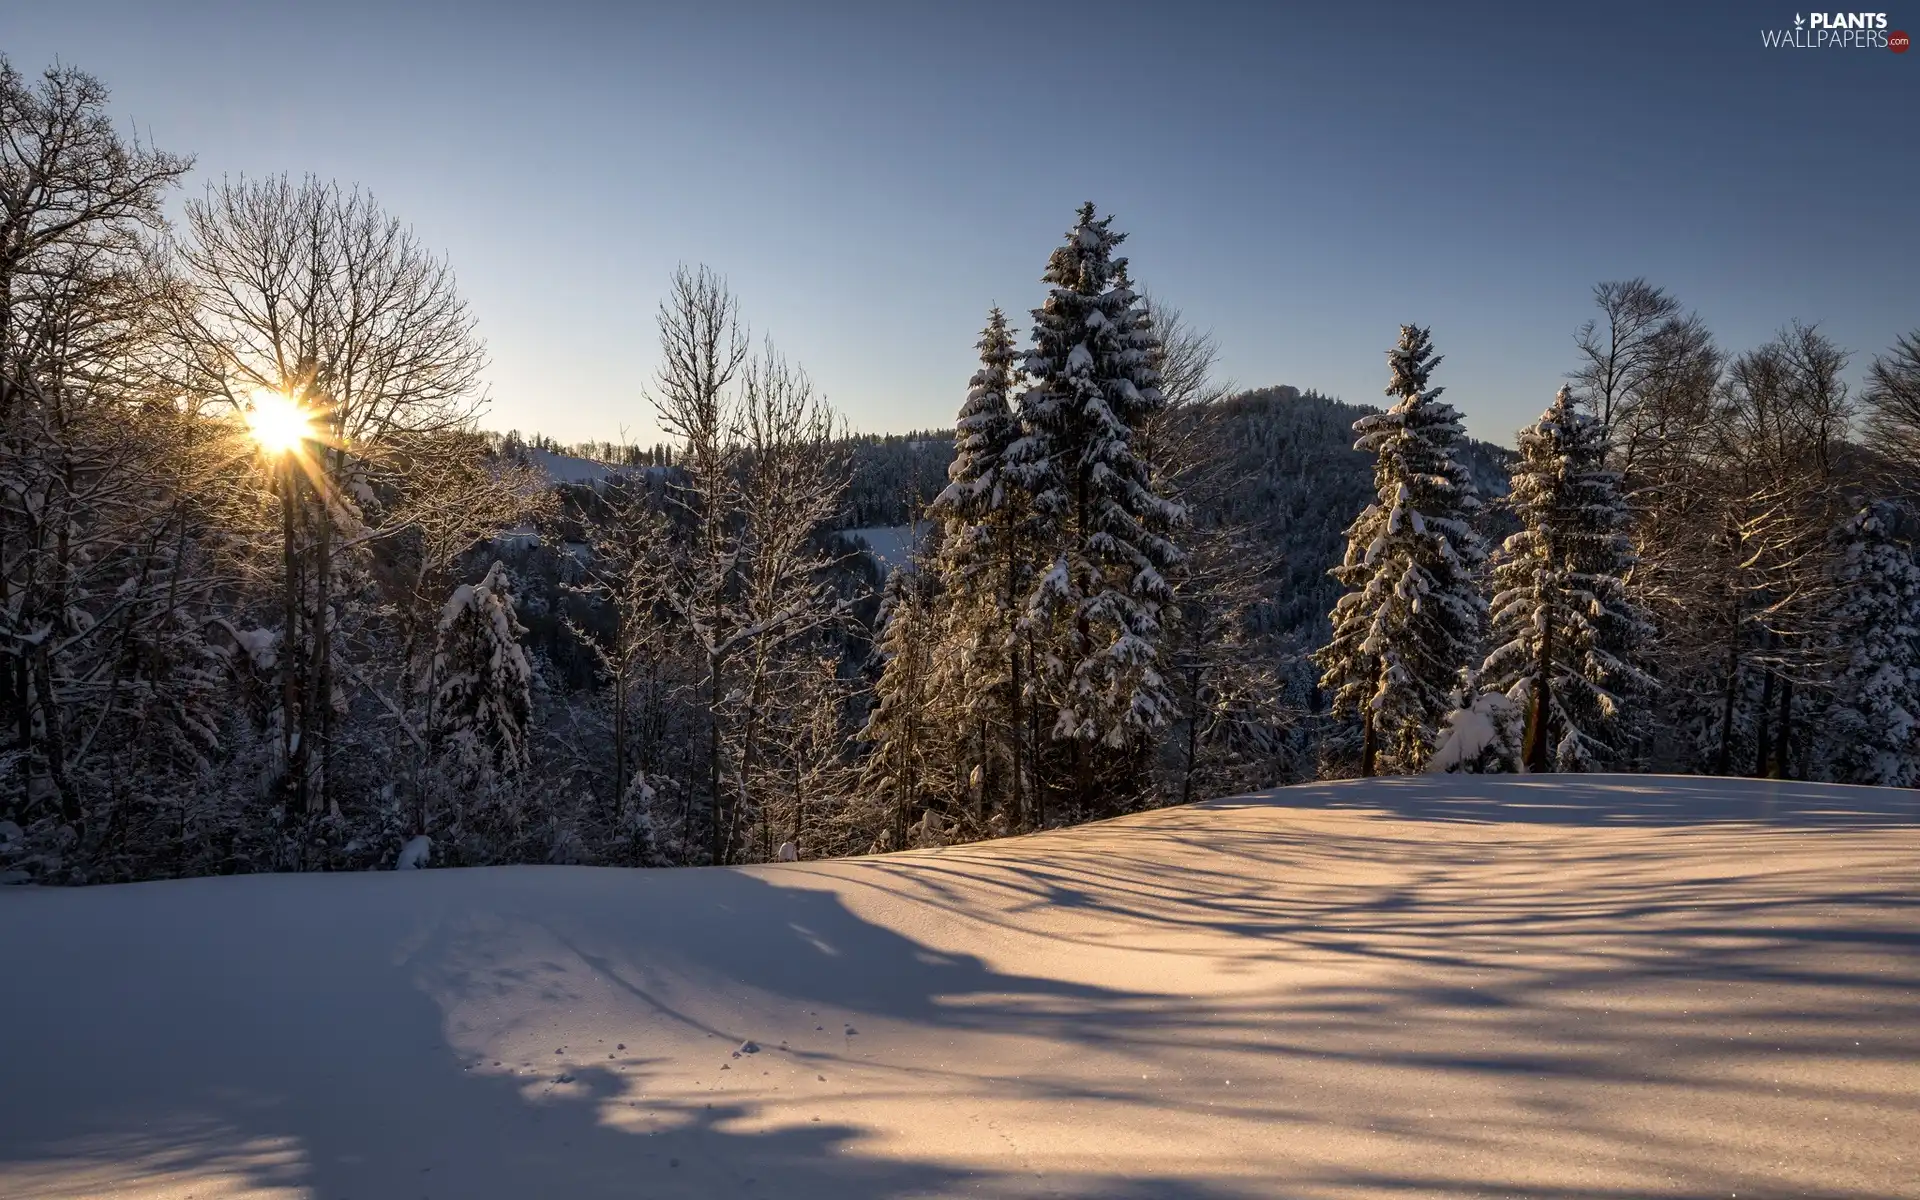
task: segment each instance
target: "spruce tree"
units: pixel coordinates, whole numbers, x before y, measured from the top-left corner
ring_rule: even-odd
[[[956,421],[954,457],[947,486],[932,502],[928,515],[942,523],[934,569],[943,584],[944,634],[937,649],[936,685],[958,693],[969,772],[980,772],[979,803],[987,809],[1004,793],[1011,824],[1023,823],[1022,785],[1023,673],[1016,629],[1024,590],[1032,580],[1024,552],[1028,543],[1025,498],[1011,476],[1007,454],[1022,432],[1009,402],[1016,374],[1014,341],[1002,311],[995,307],[977,345],[982,358]]]
[[[1020,398],[1024,436],[1008,452],[1033,503],[1041,571],[1028,599],[1031,623],[1044,647],[1039,659],[1054,707],[1051,737],[1075,746],[1074,792],[1079,807],[1115,801],[1114,787],[1136,785],[1148,735],[1173,717],[1174,702],[1160,665],[1161,624],[1174,612],[1169,574],[1180,567],[1184,555],[1168,536],[1184,510],[1158,489],[1149,463],[1134,451],[1135,430],[1165,404],[1152,363],[1157,346],[1140,298],[1129,284],[1126,260],[1113,254],[1123,237],[1087,203],[1042,277],[1052,287],[1043,306],[1034,310],[1033,345],[1025,366],[1034,383]]]
[[[1388,356],[1391,374],[1387,394],[1398,400],[1387,412],[1368,415],[1355,423],[1356,449],[1375,453],[1375,499],[1349,527],[1343,562],[1330,573],[1348,589],[1332,610],[1333,637],[1315,656],[1335,714],[1358,717],[1363,722],[1362,773],[1422,770],[1461,673],[1479,653],[1487,612],[1476,578],[1487,554],[1470,521],[1480,504],[1468,471],[1456,458],[1464,438],[1457,411],[1437,399],[1443,390],[1427,386],[1437,363],[1427,329],[1407,324]]]
[[[1634,563],[1629,532],[1631,518],[1615,472],[1605,469],[1606,431],[1600,420],[1575,408],[1569,388],[1562,386],[1551,406],[1518,436],[1519,457],[1512,468],[1510,503],[1523,528],[1508,538],[1495,557],[1491,619],[1495,645],[1480,671],[1482,689],[1503,692],[1526,718],[1525,763],[1533,772],[1606,770],[1621,765],[1627,748],[1622,700],[1650,683],[1633,659],[1649,628],[1646,617],[1629,596],[1626,578]]]
[[[511,771],[525,766],[528,760],[527,734],[530,722],[532,669],[519,641],[528,632],[518,621],[505,566],[496,561],[479,584],[460,585],[447,601],[438,624],[436,648],[426,685],[431,702],[429,725],[436,745],[451,751],[457,764],[466,772]]]
[[[1882,786],[1920,786],[1920,565],[1916,565],[1912,548],[1894,538],[1886,508],[1868,507],[1845,522],[1840,531],[1837,577],[1841,596],[1833,618],[1833,640],[1841,664],[1833,686],[1834,703],[1830,713],[1829,771],[1837,781]]]
[[[931,515],[945,523],[946,535],[941,552],[948,573],[953,579],[970,581],[994,570],[1005,558],[993,528],[994,517],[1012,507],[1012,489],[1005,461],[1010,448],[1020,435],[1020,424],[1008,401],[1014,384],[1015,346],[1003,313],[995,306],[978,344],[981,365],[971,378],[967,396],[955,422],[955,458],[948,470],[949,484],[932,502]]]
[[[876,621],[880,631],[875,651],[883,666],[875,686],[875,702],[860,737],[872,747],[867,762],[867,783],[890,809],[889,840],[882,848],[905,849],[908,823],[924,808],[940,724],[933,710],[932,655],[934,621],[928,579],[919,570],[900,568],[888,575]]]

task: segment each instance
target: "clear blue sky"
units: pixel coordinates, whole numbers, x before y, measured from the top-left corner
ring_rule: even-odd
[[[1594,281],[1643,274],[1675,291],[1737,349],[1796,319],[1819,322],[1864,362],[1920,319],[1919,52],[1762,49],[1760,28],[1792,25],[1786,3],[1632,5],[853,3],[242,3],[69,0],[6,5],[0,47],[26,71],[58,58],[103,77],[121,114],[165,147],[198,155],[198,175],[305,171],[363,184],[452,260],[492,350],[490,428],[538,429],[566,440],[655,432],[640,389],[654,367],[653,310],[676,261],[706,262],[728,275],[751,323],[807,368],[858,429],[947,425],[963,394],[985,309],[996,301],[1026,321],[1047,256],[1084,198],[1117,215],[1139,280],[1218,335],[1230,379],[1245,386],[1287,382],[1372,402],[1386,381],[1383,353],[1403,320],[1430,324],[1446,361],[1438,376],[1476,434],[1502,441],[1546,404],[1567,368]],[[1890,23],[1920,33],[1920,5]]]

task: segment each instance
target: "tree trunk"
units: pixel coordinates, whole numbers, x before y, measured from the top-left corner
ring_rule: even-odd
[[[1721,726],[1714,774],[1724,777],[1730,775],[1732,763],[1732,739],[1735,707],[1737,699],[1740,670],[1740,645],[1741,623],[1737,596],[1733,603],[1731,630],[1728,646]]]
[[[734,831],[746,814],[751,799],[752,776],[757,767],[759,720],[767,669],[763,657],[756,655],[753,680],[749,688],[742,740],[738,790],[726,835],[722,841],[719,865],[725,865],[730,858]],[[749,839],[744,845],[750,851],[751,843]]]
[[[283,548],[283,616],[284,632],[281,650],[282,702],[282,759],[291,802],[288,808],[304,807],[304,779],[296,767],[296,749],[298,745],[298,690],[300,584],[295,537],[298,476],[290,456],[283,458],[281,469]]]
[[[1526,756],[1528,771],[1535,773],[1546,773],[1550,770],[1549,749],[1551,745],[1550,722],[1552,707],[1552,691],[1554,614],[1549,607],[1542,634],[1537,663],[1535,685]]]
[[[708,780],[711,803],[712,829],[710,835],[711,863],[720,864],[724,835],[724,817],[725,803],[720,784],[721,747],[720,694],[721,678],[718,658],[709,655],[709,702],[708,706],[709,730]]]
[[[6,662],[0,674],[0,696],[15,719],[17,746],[24,790],[30,771],[31,751],[33,743],[28,662],[24,653]],[[12,428],[15,402],[12,367],[8,353],[11,346],[11,283],[16,265],[10,258],[0,265],[0,428]],[[0,610],[6,610],[9,597],[9,568],[4,556],[13,515],[4,508],[0,508]],[[10,451],[20,455],[20,448],[9,446]]]
[[[1033,829],[1044,828],[1047,819],[1046,804],[1046,784],[1042,774],[1042,760],[1040,734],[1040,706],[1037,702],[1028,706],[1028,719],[1032,765],[1032,786],[1034,819]],[[1034,665],[1036,653],[1033,636],[1028,634],[1028,662],[1030,667]]]
[[[61,485],[57,493],[49,489],[45,522],[55,530],[53,553],[47,588],[47,604],[50,632],[32,651],[35,690],[42,718],[40,731],[49,778],[55,791],[63,821],[77,830],[81,828],[83,814],[67,773],[68,753],[60,698],[55,688],[52,659],[56,648],[72,631],[69,616],[73,518],[73,487],[72,464],[63,457],[60,470],[53,474]]]
[[[1202,669],[1199,648],[1196,644],[1192,649],[1188,679],[1188,715],[1180,803],[1184,805],[1192,802],[1193,780],[1197,758],[1197,747],[1200,719],[1200,693],[1202,682]],[[1195,629],[1197,638],[1197,622],[1188,627]]]
[[[986,827],[992,807],[992,798],[997,792],[998,776],[987,717],[983,714],[975,721],[975,757],[980,776],[980,782],[973,796],[975,817],[982,828]],[[971,787],[971,777],[965,782]]]
[[[318,526],[314,558],[314,610],[310,625],[311,645],[308,658],[307,701],[303,708],[299,756],[302,767],[302,786],[306,790],[308,813],[323,814],[327,807],[326,742],[331,706],[330,651],[331,646],[330,595],[332,542],[331,449],[321,448],[316,457],[321,467],[316,485]]]
[[[1764,674],[1762,696],[1758,710],[1759,720],[1756,739],[1754,767],[1752,773],[1757,779],[1769,776],[1769,760],[1772,747],[1770,724],[1778,674],[1769,668]]]
[[[1009,639],[1009,652],[1011,667],[1010,711],[1011,773],[1011,814],[1015,831],[1026,828],[1030,817],[1027,807],[1023,780],[1025,732],[1022,708],[1022,661],[1017,640]]]
[[[1005,555],[1006,612],[1007,624],[1003,643],[1008,656],[1011,682],[1009,698],[1009,725],[1011,781],[1010,786],[1011,818],[1014,831],[1025,828],[1029,817],[1024,799],[1023,760],[1024,729],[1022,707],[1022,678],[1017,611],[1018,601],[1018,570],[1019,544],[1009,513],[1002,511],[999,515],[1004,532],[1002,549]]]
[[[1072,785],[1074,814],[1069,820],[1084,820],[1092,806],[1090,757],[1086,744],[1075,730],[1073,736]],[[1073,663],[1084,661],[1091,648],[1090,623],[1084,615],[1076,616]],[[1082,585],[1082,595],[1089,594],[1092,580],[1088,579]],[[1071,666],[1068,677],[1069,696],[1073,695]]]
[[[1781,682],[1781,697],[1776,729],[1776,737],[1772,778],[1781,779],[1792,779],[1790,764],[1791,734],[1792,727],[1794,684],[1790,677],[1783,676]]]
[[[921,709],[923,700],[916,671],[908,678],[905,693],[909,700],[906,710],[896,786],[896,797],[892,849],[898,851],[906,848],[910,811],[916,799],[915,784],[917,780],[917,714]],[[913,653],[911,646],[907,652]]]
[[[794,815],[792,840],[795,848],[797,861],[804,845],[804,831],[805,803],[802,774],[800,767],[796,761],[794,788]]]
[[[1374,712],[1370,703],[1362,709],[1363,723],[1363,732],[1361,756],[1361,777],[1370,778],[1374,776],[1377,756],[1377,738]]]
[[[627,683],[626,676],[627,660],[619,635],[616,630],[615,647],[618,656],[615,671],[614,749],[615,781],[613,810],[617,820],[624,818],[624,807],[627,791]]]

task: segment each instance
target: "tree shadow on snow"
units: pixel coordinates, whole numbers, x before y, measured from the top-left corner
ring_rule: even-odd
[[[1573,781],[1424,779],[1300,787],[1151,814],[1115,838],[1095,829],[828,865],[677,872],[543,868],[229,879],[1,895],[0,1192],[12,1197],[122,1195],[135,1182],[300,1190],[317,1200],[770,1197],[866,1200],[958,1195],[1207,1200],[1236,1196],[1536,1195],[1581,1200],[1723,1192],[1841,1197],[1902,1194],[1875,1165],[1920,1137],[1920,1107],[1905,1072],[1920,1054],[1920,898],[1913,889],[1912,801],[1900,793],[1781,784],[1745,800],[1710,780],[1597,777]],[[959,1153],[970,1120],[1088,1113],[1072,1143],[1098,1154],[1119,1129],[1179,1146],[1170,1129],[1268,1147],[1248,1188],[1117,1170],[1061,1176],[1019,1154]],[[952,1156],[903,1157],[882,1146],[890,1104],[913,1105]],[[918,1059],[893,1067],[879,1047],[889,1027],[914,1030]],[[1776,1164],[1744,1141],[1751,1129],[1794,1152]],[[1095,965],[1128,954],[1123,986],[1101,986]],[[886,905],[886,925],[864,918],[858,896]],[[928,1046],[950,1046],[952,1062],[925,1062]]]
[[[1779,780],[1685,776],[1547,774],[1527,776],[1407,776],[1296,785],[1254,795],[1204,802],[1199,808],[1217,810],[1256,805],[1307,809],[1378,810],[1403,819],[1589,826],[1674,826],[1737,822],[1800,829],[1920,826],[1920,789],[1866,788]]]
[[[1118,998],[1096,989],[994,973],[969,955],[940,954],[855,916],[830,893],[778,886],[748,871],[640,872],[536,868],[350,876],[249,877],[7,895],[0,961],[27,966],[33,986],[0,988],[0,1024],[11,1044],[0,1095],[0,1191],[11,1197],[142,1194],[140,1187],[288,1189],[322,1200],[522,1200],[533,1197],[752,1197],[848,1200],[964,1195],[1209,1199],[1242,1195],[1175,1178],[1036,1175],[889,1157],[861,1144],[870,1130],[832,1116],[833,1092],[823,1084],[816,1116],[791,1101],[774,1115],[754,1098],[703,1090],[753,1025],[724,1029],[697,1014],[699,993],[766,995],[820,1012],[937,1022],[946,1002],[985,997],[1099,1007]],[[516,1057],[474,1051],[492,1035],[541,1035],[516,1021],[572,1020],[593,1004],[615,1010],[589,1046],[557,1033]],[[676,1059],[648,1052],[658,1027],[701,1038],[702,1051]],[[990,1002],[968,1020],[994,1018]],[[780,1055],[770,1044],[754,1066]]]

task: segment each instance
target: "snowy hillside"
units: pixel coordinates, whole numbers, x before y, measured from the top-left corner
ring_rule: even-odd
[[[554,867],[225,878],[76,890],[0,889],[1,1196],[320,1197],[331,1200],[629,1197],[1284,1197],[1809,1195],[1919,1197],[1920,793],[1744,781],[1599,776],[1573,781],[1452,777],[1312,785],[995,843],[877,858],[740,869],[628,871]]]
[[[520,452],[524,455],[529,465],[541,471],[555,483],[594,483],[611,477],[619,468],[587,459],[558,453],[537,447],[523,447]]]
[[[857,540],[871,557],[884,569],[889,571],[910,564],[912,556],[926,536],[930,528],[925,522],[912,526],[905,524],[893,526],[850,529],[843,532],[843,536]]]

